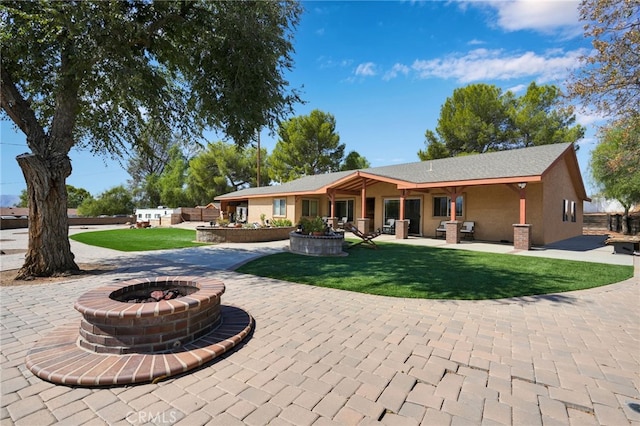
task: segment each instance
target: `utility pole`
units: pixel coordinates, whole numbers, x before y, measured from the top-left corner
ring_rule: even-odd
[[[261,161],[260,140],[260,129],[256,130],[257,142],[257,180],[256,178],[257,187],[260,187],[260,165]]]

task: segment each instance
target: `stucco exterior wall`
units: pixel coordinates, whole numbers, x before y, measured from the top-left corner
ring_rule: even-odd
[[[581,235],[583,223],[583,202],[580,200],[572,182],[567,163],[565,159],[561,159],[555,165],[551,167],[543,177],[544,189],[543,203],[544,217],[544,232],[542,244],[547,244],[564,239]],[[563,221],[563,200],[567,200],[575,202],[576,210],[576,221]]]
[[[464,194],[465,207],[463,220],[475,222],[475,238],[480,240],[513,242],[514,235],[513,224],[519,223],[519,212],[520,198],[519,193],[505,184],[469,187]],[[542,240],[542,211],[541,207],[542,195],[542,188],[540,184],[529,183],[526,188],[526,222],[532,225],[532,238],[535,243]]]

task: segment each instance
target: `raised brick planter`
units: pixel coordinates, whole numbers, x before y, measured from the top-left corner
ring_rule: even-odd
[[[294,227],[253,228],[237,228],[221,227],[201,226],[196,228],[196,241],[200,242],[219,243],[225,242],[238,243],[263,242],[285,240],[289,238],[289,233],[296,228]]]
[[[340,233],[335,235],[317,236],[305,235],[294,232],[289,233],[290,245],[290,251],[293,253],[314,256],[347,256],[347,253],[342,251],[344,240],[344,234]]]

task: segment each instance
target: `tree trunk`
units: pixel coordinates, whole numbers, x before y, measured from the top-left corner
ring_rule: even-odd
[[[38,276],[53,276],[64,275],[78,272],[79,268],[75,262],[68,237],[68,225],[66,179],[71,173],[71,162],[67,154],[52,154],[46,157],[35,154],[22,154],[16,158],[26,179],[29,209],[29,234],[28,249],[25,259],[25,263],[19,271],[16,279],[27,279]]]
[[[622,216],[621,225],[621,230],[622,234],[627,235],[631,234],[630,233],[629,226],[629,208],[625,204],[624,208],[624,212]]]

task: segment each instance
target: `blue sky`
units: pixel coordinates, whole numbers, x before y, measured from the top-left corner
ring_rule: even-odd
[[[591,49],[590,40],[584,39],[577,11],[578,1],[546,1],[520,1],[459,2],[453,1],[372,1],[332,1],[302,2],[305,10],[295,36],[295,68],[286,75],[292,87],[300,89],[306,104],[296,106],[295,115],[307,114],[315,108],[335,115],[338,133],[348,152],[354,149],[376,166],[418,161],[417,150],[424,148],[424,134],[427,129],[435,129],[441,106],[455,89],[474,83],[489,83],[522,96],[529,83],[564,85],[571,70],[578,66],[577,58]],[[117,162],[82,151],[71,150],[73,173],[67,180],[68,184],[86,189],[95,196],[110,188],[127,182],[129,176]],[[27,186],[14,158],[27,150],[24,135],[16,132],[8,121],[2,121],[0,132],[1,161],[2,165],[0,195],[18,194]],[[595,125],[604,123],[596,116],[578,112],[578,122],[588,127],[586,137],[579,142],[578,156],[583,177],[589,193],[593,192],[587,168],[590,150],[595,146]],[[261,138],[262,145],[271,152],[277,140],[265,130]]]

